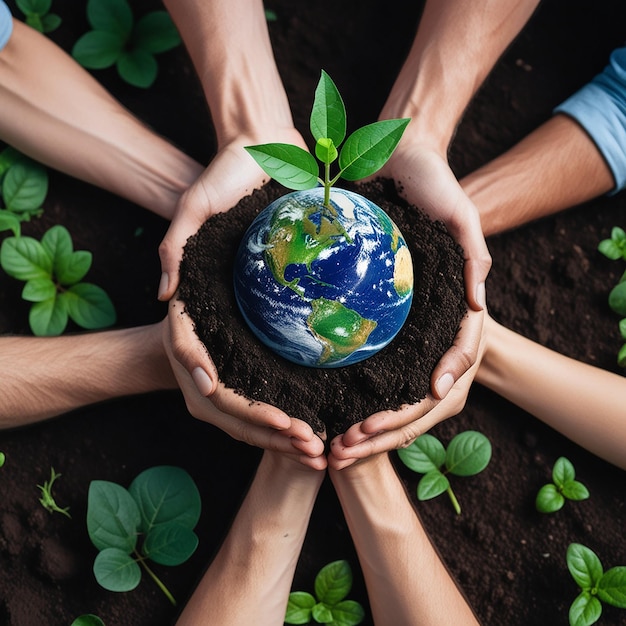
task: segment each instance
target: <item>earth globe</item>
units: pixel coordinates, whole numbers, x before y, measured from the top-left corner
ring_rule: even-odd
[[[382,209],[361,195],[341,188],[331,188],[329,204],[324,206],[324,188],[292,192],[278,198],[257,215],[245,233],[236,254],[234,269],[234,294],[244,319],[260,341],[289,361],[305,366],[327,368],[351,365],[373,355],[391,342],[403,325],[409,313],[413,294],[413,266],[409,249],[398,227]]]

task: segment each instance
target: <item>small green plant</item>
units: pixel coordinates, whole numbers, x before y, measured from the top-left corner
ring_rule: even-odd
[[[589,498],[589,491],[583,484],[575,479],[575,469],[572,463],[565,457],[561,457],[555,462],[552,473],[552,482],[542,486],[537,494],[535,504],[538,511],[544,513],[552,513],[560,510],[563,506],[566,500],[579,501]]]
[[[286,615],[285,623],[295,625],[310,624],[312,619],[317,623],[338,626],[355,626],[361,623],[364,617],[364,609],[358,602],[345,599],[351,589],[353,580],[352,572],[348,562],[344,560],[338,560],[328,564],[321,569],[317,575],[314,582],[315,596],[307,592],[292,592],[289,597]]]
[[[598,556],[591,549],[581,544],[573,543],[568,546],[566,556],[567,566],[573,578],[580,588],[581,592],[571,605],[569,612],[569,626],[589,626],[597,622],[601,617],[603,603],[619,608],[626,608],[626,566],[620,566],[614,567],[604,572],[602,564]]]
[[[8,145],[0,153],[0,189],[2,201],[0,205],[0,231],[11,230],[16,237],[20,235],[21,222],[28,221],[33,217],[39,217],[43,211],[42,206],[48,191],[48,177],[46,169],[41,165],[27,157]]]
[[[6,461],[6,456],[4,452],[0,452],[0,467],[3,467]]]
[[[50,12],[52,0],[15,0],[19,9],[25,16],[25,20],[28,25],[42,33],[48,33],[57,29],[60,25],[62,21],[59,15]]]
[[[58,506],[52,494],[52,489],[54,482],[62,475],[56,473],[53,467],[51,467],[51,473],[49,481],[44,481],[44,485],[37,485],[41,492],[41,496],[39,500],[43,507],[51,513],[57,512],[64,515],[69,518],[71,518],[69,511],[69,507],[62,508]]]
[[[491,444],[487,437],[478,432],[469,430],[458,434],[451,440],[447,448],[435,437],[429,434],[420,435],[409,447],[397,450],[401,460],[407,467],[416,472],[424,475],[419,481],[417,489],[417,496],[420,501],[428,500],[447,492],[457,514],[461,514],[461,508],[448,479],[446,474],[461,476],[470,476],[478,474],[486,468],[491,458],[492,450]]]
[[[341,178],[352,182],[368,177],[380,169],[392,154],[409,122],[409,118],[385,120],[372,123],[355,131],[343,142],[346,135],[347,121],[344,103],[334,83],[328,74],[322,70],[321,77],[316,89],[310,120],[310,129],[315,141],[315,154],[323,166],[323,177],[319,177],[320,167],[312,154],[294,144],[272,143],[246,147],[246,149],[268,175],[287,188],[295,190],[306,190],[321,184],[324,188],[324,206],[334,215],[335,210],[330,203],[330,188]],[[330,167],[338,158],[339,172],[331,178]]]
[[[105,626],[104,622],[97,616],[92,614],[84,614],[75,619],[70,626]]]
[[[199,519],[201,511],[201,501],[199,492],[193,480],[185,470],[171,466],[157,466],[144,471],[135,478],[127,489],[113,482],[98,480],[91,482],[88,495],[87,526],[89,537],[99,552],[95,559],[93,569],[96,580],[105,589],[116,592],[125,592],[136,588],[141,579],[141,566],[154,581],[172,604],[177,604],[170,592],[149,566],[147,561],[166,566],[176,566],[188,560],[197,548],[198,538],[193,531]]]
[[[80,37],[73,46],[72,55],[81,65],[89,69],[104,69],[115,65],[121,78],[131,85],[148,89],[154,82],[158,74],[158,65],[155,55],[172,49],[181,44],[181,38],[167,11],[163,10],[151,11],[135,21],[131,8],[127,0],[87,0],[87,18],[92,29]]]
[[[608,296],[608,302],[611,309],[623,318],[619,321],[619,332],[624,342],[618,353],[617,360],[620,367],[626,368],[626,272],[624,272],[617,285],[614,286]],[[611,238],[602,240],[598,245],[598,249],[603,255],[612,260],[626,260],[626,233],[621,227],[614,227],[611,232]]]
[[[26,283],[22,292],[22,299],[32,303],[29,314],[30,329],[37,336],[53,336],[61,334],[65,330],[69,318],[84,329],[98,329],[112,325],[116,319],[115,309],[109,297],[103,289],[96,285],[82,281],[92,264],[92,254],[88,251],[74,251],[71,236],[65,227],[56,224],[43,235],[41,242],[29,236],[7,237],[0,246],[0,265],[7,274]]]

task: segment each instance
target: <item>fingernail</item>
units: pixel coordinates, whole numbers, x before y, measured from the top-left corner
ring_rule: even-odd
[[[486,306],[486,291],[485,284],[486,283],[482,282],[477,285],[476,290],[475,297],[478,304],[484,309]]]
[[[160,279],[158,290],[158,299],[160,300],[168,290],[169,282],[169,277],[167,273],[163,272]]]
[[[201,395],[206,396],[210,395],[213,389],[213,384],[208,374],[200,367],[196,367],[191,373],[191,376],[197,388]]]
[[[437,381],[435,386],[438,397],[441,399],[445,398],[453,386],[455,381],[453,376],[449,373],[444,373]]]

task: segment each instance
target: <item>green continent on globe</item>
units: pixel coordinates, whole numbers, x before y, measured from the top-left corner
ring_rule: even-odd
[[[375,321],[363,318],[355,311],[346,307],[338,301],[321,298],[311,300],[312,312],[307,319],[307,326],[324,347],[318,363],[320,365],[340,360],[366,344],[370,334],[377,325]]]

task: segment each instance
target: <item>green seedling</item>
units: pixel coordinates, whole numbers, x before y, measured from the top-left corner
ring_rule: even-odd
[[[48,33],[53,31],[59,27],[62,21],[60,17],[50,11],[52,0],[16,0],[17,7],[25,16],[26,23],[33,28],[42,33]]]
[[[45,481],[43,485],[37,485],[41,492],[41,496],[39,500],[43,507],[51,513],[56,512],[64,515],[69,518],[71,518],[69,511],[69,507],[65,507],[63,508],[58,506],[52,494],[52,489],[54,482],[62,475],[56,473],[54,469],[51,466],[51,471],[50,480]]]
[[[398,454],[401,460],[407,467],[416,472],[424,475],[419,481],[417,489],[417,496],[420,501],[428,500],[447,492],[457,514],[461,514],[461,508],[448,479],[446,474],[461,476],[470,476],[478,474],[486,468],[491,458],[492,448],[488,438],[478,432],[469,430],[458,434],[451,440],[447,448],[435,437],[429,434],[422,435],[406,448],[398,450]]]
[[[92,614],[84,614],[75,619],[70,626],[105,626],[104,622],[97,616]]]
[[[0,203],[0,231],[11,230],[15,236],[20,236],[21,222],[28,221],[33,217],[39,217],[43,211],[42,206],[48,191],[48,177],[46,169],[41,165],[27,157],[11,147],[5,147],[0,153],[0,190],[2,199]]]
[[[135,478],[127,489],[113,482],[99,480],[91,482],[88,495],[87,526],[89,537],[99,552],[95,559],[93,569],[96,580],[105,589],[116,592],[127,592],[137,587],[141,579],[141,567],[150,576],[172,604],[177,605],[174,597],[148,564],[149,561],[166,566],[176,566],[188,560],[197,548],[198,538],[193,531],[199,519],[201,511],[201,501],[199,492],[192,478],[183,469],[170,466],[157,466],[144,471]]]
[[[289,189],[302,190],[313,188],[320,184],[324,187],[324,206],[334,214],[335,210],[330,203],[330,188],[341,178],[352,182],[368,177],[380,169],[392,154],[409,122],[409,118],[385,120],[372,123],[353,132],[345,141],[347,121],[344,103],[334,83],[328,74],[322,70],[321,77],[316,89],[310,120],[310,129],[315,141],[315,154],[323,169],[323,177],[320,177],[320,166],[313,155],[298,146],[280,143],[272,143],[246,147],[246,149],[268,175]],[[331,178],[330,167],[338,158],[339,172]]]
[[[158,73],[158,65],[155,55],[168,51],[180,45],[181,38],[167,11],[163,10],[151,11],[135,21],[131,8],[127,0],[87,0],[87,18],[92,29],[79,38],[72,49],[72,56],[84,67],[90,69],[104,69],[115,65],[120,77],[130,85],[148,89],[155,81]]]
[[[617,284],[613,288],[609,294],[608,301],[610,308],[616,313],[622,317],[619,323],[619,330],[621,337],[625,342],[618,352],[617,361],[619,366],[626,368],[626,272],[624,272]],[[612,260],[626,260],[626,233],[621,227],[613,227],[610,238],[602,240],[598,246],[598,249],[603,255]]]
[[[622,609],[626,608],[626,566],[620,566],[614,567],[604,572],[602,564],[598,556],[591,549],[581,544],[573,543],[568,546],[566,556],[567,566],[573,578],[580,588],[581,592],[569,608],[569,626],[589,626],[597,622],[601,616],[603,603]]]
[[[348,562],[344,560],[339,560],[330,563],[323,567],[316,576],[314,584],[315,596],[307,592],[290,592],[285,620],[285,623],[295,625],[310,624],[312,620],[321,624],[331,624],[335,626],[355,626],[361,623],[364,618],[364,609],[358,602],[345,599],[351,589],[353,580],[352,572]]]
[[[6,456],[4,452],[0,452],[0,467],[3,467],[6,461]]]
[[[4,240],[0,248],[0,266],[12,277],[26,282],[21,295],[23,299],[32,303],[29,314],[30,329],[37,336],[59,336],[65,329],[69,318],[84,329],[99,329],[112,325],[116,319],[115,309],[109,297],[103,289],[91,283],[81,282],[92,265],[92,253],[87,251],[74,251],[71,236],[63,226],[55,225],[46,232],[40,242],[30,236],[10,237]]]
[[[579,501],[589,498],[589,491],[583,484],[575,479],[575,469],[572,463],[566,457],[561,457],[555,462],[552,473],[552,482],[541,487],[536,497],[536,508],[539,512],[546,513],[552,513],[560,510],[563,506],[566,500]]]

